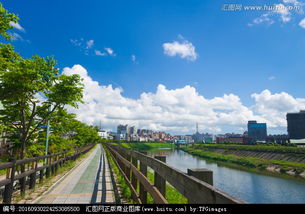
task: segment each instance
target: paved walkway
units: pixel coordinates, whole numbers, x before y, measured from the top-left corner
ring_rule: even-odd
[[[35,203],[50,204],[73,204],[80,203],[82,204],[115,203],[113,188],[110,175],[109,168],[105,152],[99,144],[90,155],[79,165],[70,173],[49,190],[49,191],[34,202]]]

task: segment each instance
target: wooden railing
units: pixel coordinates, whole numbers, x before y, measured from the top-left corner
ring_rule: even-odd
[[[19,182],[20,191],[21,195],[25,195],[26,185],[30,189],[34,189],[36,184],[37,177],[37,172],[39,172],[39,183],[43,183],[44,177],[48,178],[52,175],[57,174],[59,167],[62,167],[65,162],[69,160],[76,160],[80,155],[85,153],[89,151],[94,145],[88,145],[80,148],[76,148],[73,152],[67,150],[60,153],[41,156],[34,156],[33,158],[29,158],[21,160],[17,160],[11,157],[8,163],[0,164],[0,170],[6,169],[6,174],[5,179],[0,180],[0,188],[4,186],[3,199],[3,204],[10,204],[12,200],[12,195],[14,191],[14,185],[15,181]],[[20,174],[16,174],[17,168],[23,169]],[[27,177],[29,178],[29,182],[27,182]]]
[[[211,178],[211,171],[200,170],[196,169],[189,169],[187,174],[166,164],[165,161],[165,156],[155,156],[155,158],[151,157],[139,152],[118,146],[105,143],[105,147],[107,148],[124,178],[131,191],[133,200],[137,203],[147,203],[147,192],[151,195],[155,203],[160,204],[164,204],[168,203],[166,199],[166,182],[167,182],[176,189],[184,196],[187,198],[189,203],[198,204],[243,204],[244,202],[225,193],[212,186],[213,182]],[[147,169],[149,166],[154,172],[154,184],[150,183],[147,177]]]

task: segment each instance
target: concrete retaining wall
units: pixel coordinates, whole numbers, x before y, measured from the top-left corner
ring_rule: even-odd
[[[269,152],[253,151],[245,150],[225,149],[219,149],[211,148],[207,151],[215,152],[220,154],[227,155],[231,154],[244,157],[253,157],[265,159],[270,160],[282,160],[286,161],[293,162],[305,163],[305,156],[302,154],[282,153]]]

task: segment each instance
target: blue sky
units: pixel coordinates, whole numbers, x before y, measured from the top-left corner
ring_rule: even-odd
[[[95,0],[85,1],[29,1],[2,1],[4,7],[20,16],[19,27],[11,31],[17,35],[13,43],[17,51],[27,58],[35,54],[43,56],[55,55],[60,69],[71,68],[75,65],[80,65],[87,71],[86,75],[103,86],[110,86],[121,89],[120,96],[127,100],[138,101],[143,93],[157,94],[158,85],[162,84],[170,94],[179,89],[183,90],[188,85],[196,90],[200,101],[200,96],[212,102],[218,97],[225,100],[224,94],[238,96],[242,107],[223,108],[207,107],[207,112],[212,109],[211,118],[198,118],[202,131],[219,132],[241,132],[248,116],[271,124],[271,132],[286,133],[285,112],[298,110],[304,107],[305,51],[305,23],[301,24],[305,16],[302,11],[244,11],[223,11],[224,4],[261,5],[280,4],[286,6],[298,5],[303,9],[303,2],[294,0],[269,1],[265,0],[185,0],[109,1]],[[139,116],[127,116],[123,114],[115,120],[104,112],[92,111],[92,115],[100,113],[106,128],[113,129],[116,123],[134,123],[140,127],[160,129],[174,133],[190,133],[194,128],[196,110],[190,108],[185,118],[175,118],[177,111],[168,109],[162,113],[173,114],[170,121],[145,120]],[[233,118],[232,112],[238,113],[244,106],[250,111],[230,125],[221,122],[222,115],[214,115],[222,112]],[[173,125],[182,120],[190,120],[185,127]],[[96,118],[86,122],[100,124]],[[180,105],[189,108],[181,103],[170,103],[169,105]],[[274,118],[270,117],[270,112],[275,112]],[[180,100],[178,93],[173,96]],[[164,44],[169,44],[167,52]],[[267,89],[271,95],[263,93]],[[123,104],[120,109],[125,108],[127,104]],[[256,100],[253,94],[258,95]]]

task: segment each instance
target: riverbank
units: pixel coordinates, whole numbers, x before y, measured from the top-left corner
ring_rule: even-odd
[[[235,168],[239,168],[245,170],[262,173],[277,175],[287,175],[302,179],[303,181],[305,178],[305,163],[292,162],[281,160],[270,160],[254,157],[248,157],[238,156],[234,154],[228,154],[218,153],[214,150],[210,152],[211,148],[200,145],[195,145],[191,147],[186,147],[180,148],[184,151],[197,156],[204,158],[231,165],[233,164]]]
[[[153,142],[149,143],[144,143],[138,142],[134,143],[130,142],[131,143],[113,143],[113,145],[116,145],[121,146],[126,148],[135,150],[140,151],[149,151],[151,152],[159,150],[161,148],[175,148],[175,145],[170,143],[157,143]]]

